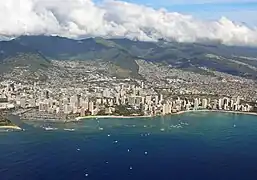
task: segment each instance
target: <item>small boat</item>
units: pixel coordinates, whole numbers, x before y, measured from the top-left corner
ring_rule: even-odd
[[[44,129],[48,131],[51,130],[57,130],[57,128],[47,127],[43,127]]]
[[[68,131],[75,131],[75,129],[68,129],[66,128],[63,130]]]

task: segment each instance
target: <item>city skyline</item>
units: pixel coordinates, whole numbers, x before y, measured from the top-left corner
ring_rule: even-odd
[[[51,72],[47,73],[48,78],[42,81],[38,79],[32,80],[25,77],[23,81],[19,82],[20,78],[16,79],[11,73],[7,75],[13,79],[6,78],[0,82],[0,110],[9,111],[16,115],[20,115],[20,119],[31,120],[41,120],[50,119],[56,121],[75,121],[86,118],[101,117],[112,117],[117,118],[130,117],[148,117],[163,116],[191,111],[204,110],[248,113],[256,115],[256,108],[257,98],[255,81],[246,78],[230,75],[223,73],[208,71],[216,74],[210,75],[203,75],[191,72],[187,72],[163,65],[150,63],[146,61],[142,60],[137,61],[141,78],[119,78],[107,73],[108,67],[105,63],[74,61],[54,61],[55,65],[61,69],[65,68],[64,72],[70,72],[70,74],[60,76]]]

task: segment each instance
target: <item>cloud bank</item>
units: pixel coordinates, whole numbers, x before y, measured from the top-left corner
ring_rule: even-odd
[[[169,41],[174,40],[181,42],[191,42],[211,40],[218,41],[224,44],[231,45],[244,45],[257,46],[257,29],[250,29],[249,27],[235,23],[224,17],[216,21],[205,21],[197,19],[191,16],[168,11],[164,9],[155,10],[153,8],[126,2],[110,0],[95,4],[92,0],[0,0],[0,38],[9,37],[16,37],[22,35],[57,35],[72,38],[80,38],[101,36],[102,37],[123,37],[146,41],[154,41],[160,39],[164,39]]]
[[[211,3],[224,3],[222,4],[227,3],[247,3],[256,2],[256,0],[189,0],[191,1],[185,0],[160,0],[160,2],[163,2],[173,4],[196,4]]]

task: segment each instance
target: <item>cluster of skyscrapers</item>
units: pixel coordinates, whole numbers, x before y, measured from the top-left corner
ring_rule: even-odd
[[[231,97],[210,98],[209,96],[198,98],[185,97],[184,95],[170,96],[167,94],[164,95],[155,91],[152,91],[145,87],[143,81],[139,84],[120,84],[117,86],[112,88],[80,89],[67,90],[61,89],[57,91],[46,89],[41,89],[35,84],[32,86],[24,86],[21,84],[7,84],[0,92],[0,108],[5,109],[3,108],[10,109],[15,108],[25,110],[33,110],[35,116],[47,114],[53,115],[56,117],[63,117],[72,115],[77,116],[98,115],[99,113],[102,115],[115,115],[117,107],[122,106],[128,110],[126,111],[131,111],[131,115],[143,115],[147,116],[164,115],[190,110],[208,109],[215,110],[238,111],[250,111],[254,108],[246,103],[242,103],[240,97],[231,98]],[[33,114],[29,115],[33,118]],[[122,115],[122,113],[117,115]]]

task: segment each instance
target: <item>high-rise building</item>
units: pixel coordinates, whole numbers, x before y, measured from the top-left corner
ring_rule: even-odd
[[[238,95],[236,102],[237,105],[240,105],[241,101],[241,99]]]
[[[168,114],[168,111],[167,104],[163,104],[162,107],[162,115],[164,115]]]
[[[143,108],[142,106],[143,111],[148,111],[149,109],[149,105],[145,104],[143,104]]]
[[[186,110],[190,110],[191,104],[186,104],[186,108],[185,106]]]
[[[202,102],[202,108],[206,109],[208,105],[208,100],[207,99],[203,99]]]
[[[89,104],[89,112],[91,112],[92,113],[94,109],[94,102],[90,101]]]
[[[194,100],[194,109],[198,109],[199,103],[198,99],[196,97]]]
[[[233,110],[235,111],[239,110],[238,105],[235,103],[233,106]]]
[[[81,117],[85,116],[85,110],[86,109],[82,108],[80,110],[80,115]]]
[[[216,109],[217,109],[218,103],[219,102],[215,99],[213,103],[213,107],[211,108]]]
[[[183,108],[185,108],[187,104],[187,102],[188,101],[184,100],[181,105],[182,105]]]
[[[208,98],[208,104],[211,104],[211,98]]]
[[[163,99],[163,95],[161,94],[160,93],[159,103],[162,103]]]
[[[103,97],[107,98],[111,97],[109,89],[105,89],[103,92]]]
[[[141,97],[141,103],[144,104],[145,104],[145,97]]]
[[[155,97],[155,104],[158,105],[159,103],[159,96],[157,94]]]
[[[141,84],[141,88],[144,89],[144,82],[142,80]]]
[[[126,103],[126,97],[124,96],[122,96],[120,100],[122,105],[125,105]]]
[[[71,109],[70,105],[66,104],[65,106],[64,104],[64,114],[70,114],[71,113]]]
[[[218,102],[218,107],[219,109],[223,109],[223,99],[220,98]]]
[[[150,105],[152,103],[151,98],[151,96],[146,96],[145,100],[146,104]]]
[[[103,105],[104,104],[108,104],[108,103],[107,99],[103,98],[105,99],[101,99]],[[99,103],[98,105],[100,105]]]
[[[59,107],[56,107],[56,114],[59,114],[61,112]]]
[[[125,94],[125,91],[122,87],[120,90],[120,95],[122,98]]]
[[[115,103],[116,105],[120,105],[120,98],[118,94],[117,94],[115,98]]]
[[[142,97],[140,96],[136,96],[135,99],[135,105],[140,105],[142,101]]]
[[[182,100],[178,97],[176,101],[175,102],[176,105],[180,105],[181,107],[182,103]]]
[[[225,97],[223,99],[223,105],[224,105],[228,106],[230,101],[230,99]]]
[[[100,98],[96,99],[96,104],[100,104],[98,105],[102,104],[102,100],[103,99]],[[104,103],[103,102],[103,104],[104,104]]]
[[[130,96],[129,98],[128,96],[128,104],[131,105],[135,105],[136,99],[134,96]]]
[[[50,96],[50,94],[48,90],[45,90],[44,93],[44,98],[48,99]]]
[[[234,102],[232,98],[230,102],[230,107],[233,108],[234,106]]]
[[[75,115],[75,113],[78,113],[78,108],[75,106],[72,107],[72,111]]]
[[[68,98],[64,97],[62,101],[63,105],[65,105],[69,104],[69,102]]]
[[[48,104],[48,107],[51,108],[53,107],[53,102],[54,104],[53,100],[54,102],[53,98],[48,98],[50,99],[46,100]]]
[[[248,104],[245,105],[246,111],[250,112],[248,111],[251,111],[252,107]]]
[[[222,106],[224,106],[224,110],[228,110],[228,105],[226,103]]]
[[[108,101],[108,105],[111,106],[113,106],[114,102],[113,103],[113,99],[109,99]]]
[[[87,100],[83,100],[82,103],[82,105],[81,105],[84,110],[88,110],[89,107],[88,102]]]
[[[70,97],[70,105],[73,107],[78,107],[78,96],[76,95],[74,95]]]
[[[169,114],[170,114],[172,110],[172,104],[168,104],[167,107],[168,105],[167,110]]]
[[[135,96],[137,95],[137,91],[135,86],[132,86],[132,95]]]

